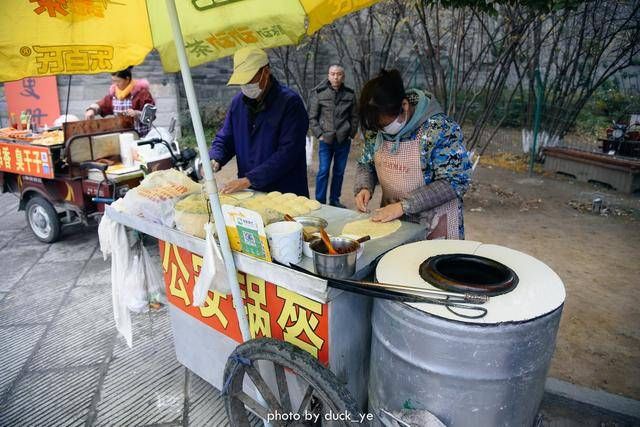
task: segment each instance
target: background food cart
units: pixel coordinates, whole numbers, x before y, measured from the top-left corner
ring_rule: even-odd
[[[87,225],[90,218],[103,214],[105,203],[123,196],[128,190],[137,186],[143,177],[143,171],[138,167],[123,168],[117,169],[96,161],[104,158],[119,164],[121,156],[120,135],[130,133],[135,140],[137,136],[132,117],[118,116],[111,118],[64,123],[63,129],[41,134],[22,134],[21,138],[11,138],[12,131],[0,132],[0,191],[15,193],[20,199],[19,210],[25,210],[27,223],[34,234],[41,241],[50,243],[57,240],[63,228],[81,224]],[[167,153],[157,157],[146,165],[149,170],[169,169],[173,166]]]
[[[233,252],[252,338],[270,337],[290,343],[306,351],[331,370],[345,385],[360,407],[366,407],[371,324],[370,319],[371,298],[364,296],[329,288],[326,280],[299,272],[279,264],[263,261],[238,252]],[[210,291],[203,307],[196,307],[192,304],[193,286],[202,266],[205,241],[183,233],[107,207],[106,215],[115,221],[158,239],[176,353],[180,362],[218,389],[224,389],[224,369],[228,357],[243,340],[231,296]],[[366,242],[362,256],[357,261],[357,278],[363,278],[371,273],[377,257],[395,247],[408,242],[420,240],[426,231],[421,225],[403,222],[401,228],[390,236]],[[345,223],[361,217],[357,212],[324,206],[313,214],[329,221],[328,232],[337,236]],[[304,257],[299,266],[313,271],[312,259]]]

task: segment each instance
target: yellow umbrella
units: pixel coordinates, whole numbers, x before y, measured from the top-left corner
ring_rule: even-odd
[[[141,63],[154,47],[159,51],[164,69],[170,72],[180,70],[182,76],[199,151],[204,166],[205,188],[209,197],[236,311],[244,341],[251,338],[218,196],[217,185],[212,171],[190,71],[190,67],[230,55],[243,46],[273,47],[297,43],[305,34],[312,34],[323,26],[346,14],[374,4],[380,0],[165,0],[164,4],[159,0],[1,0],[0,17],[0,81],[18,80],[25,77],[64,74],[90,74],[116,71]]]
[[[158,49],[165,71],[174,72],[180,69],[167,9],[160,0],[3,0],[0,13],[0,81],[16,80],[25,77],[64,74],[88,74],[117,71],[142,62],[153,48]],[[184,47],[191,67],[233,54],[240,47],[251,45],[265,48],[298,43],[303,36],[312,34],[323,26],[348,13],[373,4],[378,0],[175,0],[177,13],[183,29]]]

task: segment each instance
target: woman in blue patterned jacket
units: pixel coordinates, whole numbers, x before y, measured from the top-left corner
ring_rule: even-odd
[[[366,212],[376,184],[380,184],[382,191],[381,209],[373,210],[372,221],[387,222],[398,218],[427,225],[426,239],[464,239],[462,198],[470,183],[471,162],[464,145],[461,127],[445,114],[433,96],[426,92],[416,89],[405,90],[400,73],[396,70],[382,70],[379,75],[366,83],[362,89],[359,104],[359,114],[363,128],[367,131],[364,149],[357,168],[355,190],[355,202],[359,211]]]

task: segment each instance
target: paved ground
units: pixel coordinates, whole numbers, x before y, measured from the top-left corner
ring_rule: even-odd
[[[63,241],[52,245],[40,244],[25,227],[24,215],[17,212],[16,198],[5,194],[0,196],[0,426],[99,425],[194,425],[228,425],[219,392],[179,364],[175,358],[166,310],[138,316],[134,319],[135,345],[132,350],[116,335],[111,306],[110,261],[103,261],[98,246],[96,226],[66,235]]]
[[[26,227],[23,212],[17,212],[17,199],[4,193],[0,198],[0,426],[105,425],[219,426],[228,425],[219,393],[212,387],[180,365],[175,358],[166,310],[136,316],[134,322],[134,348],[130,350],[116,334],[112,317],[110,283],[110,263],[103,261],[98,248],[96,227],[67,233],[60,242],[50,245],[38,243]],[[640,421],[617,415],[589,406],[547,394],[542,407],[542,424],[548,426],[625,426],[640,425]]]

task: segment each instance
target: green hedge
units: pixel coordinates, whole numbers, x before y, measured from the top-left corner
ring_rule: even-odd
[[[212,103],[200,104],[200,112],[202,123],[205,131],[205,135],[208,145],[211,141],[217,132],[222,127],[226,115],[227,107],[220,104]],[[188,147],[196,147],[197,144],[192,124],[189,110],[184,110],[180,115],[180,121],[182,129],[182,136],[180,139],[181,146]]]

